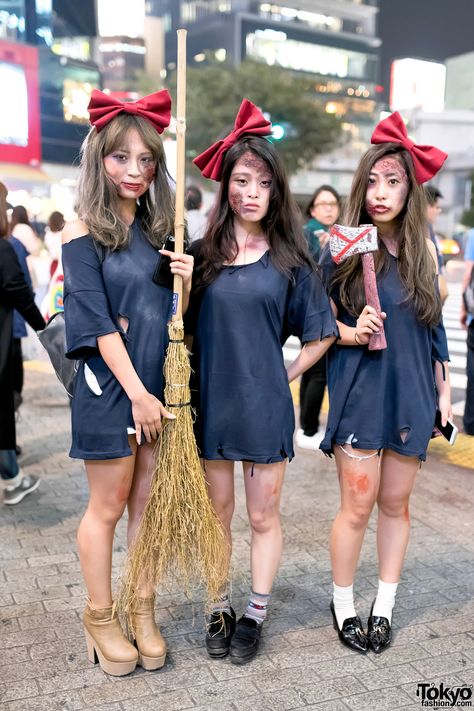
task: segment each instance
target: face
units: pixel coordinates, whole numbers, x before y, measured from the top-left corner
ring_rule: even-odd
[[[387,224],[395,220],[404,208],[409,189],[409,182],[407,174],[404,168],[397,158],[388,155],[376,162],[370,171],[366,195],[366,209],[374,224]]]
[[[156,163],[152,153],[135,128],[131,128],[126,132],[123,144],[104,157],[104,166],[106,172],[116,186],[119,197],[123,200],[131,200],[135,201],[148,190],[155,175]]]
[[[323,190],[316,197],[310,210],[310,215],[323,225],[329,227],[336,223],[339,216],[339,203],[331,192]]]
[[[236,163],[231,172],[228,189],[228,195],[229,203],[235,215],[243,221],[256,223],[261,221],[267,213],[270,198],[272,179],[272,174],[266,162],[248,150]]]

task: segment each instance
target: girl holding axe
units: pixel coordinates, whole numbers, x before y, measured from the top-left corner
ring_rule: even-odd
[[[441,317],[441,303],[436,286],[436,258],[426,237],[425,200],[422,184],[437,174],[447,155],[434,147],[414,145],[408,137],[400,115],[396,113],[379,123],[372,137],[373,145],[362,158],[354,176],[346,213],[346,225],[354,228],[371,222],[378,230],[379,248],[375,253],[375,274],[381,310],[368,305],[365,296],[361,254],[355,254],[335,265],[329,258],[324,265],[341,336],[328,358],[328,383],[330,406],[326,433],[320,449],[335,455],[341,492],[341,504],[332,528],[330,541],[334,589],[331,611],[341,642],[358,652],[380,652],[390,645],[392,612],[409,536],[409,496],[433,431],[436,407],[441,411],[443,425],[451,413],[447,341]],[[377,545],[379,564],[379,586],[370,613],[366,632],[354,608],[353,582],[368,521],[376,502],[378,506]],[[375,334],[380,337],[384,328],[386,343],[371,350],[369,341]]]
[[[194,318],[189,324],[194,340],[195,367],[198,380],[197,440],[204,460],[209,494],[230,542],[230,528],[234,507],[234,467],[236,460],[243,464],[247,509],[252,533],[251,546],[252,589],[243,615],[237,622],[232,608],[228,588],[224,590],[209,619],[206,646],[210,657],[224,657],[230,652],[231,662],[238,664],[246,663],[256,655],[272,586],[281,559],[282,537],[279,512],[280,497],[287,460],[293,457],[294,412],[289,383],[324,355],[338,333],[327,295],[310,259],[282,163],[274,147],[265,137],[271,134],[271,125],[251,102],[244,98],[231,133],[195,159],[204,176],[220,182],[220,188],[204,239],[193,244],[196,258],[196,298],[191,301]],[[305,345],[296,360],[285,370],[282,346],[290,333],[299,336]]]

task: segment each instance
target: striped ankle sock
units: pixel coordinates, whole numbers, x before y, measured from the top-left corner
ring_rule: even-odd
[[[227,588],[221,595],[219,598],[211,603],[207,611],[209,616],[215,613],[225,612],[230,615],[231,613],[230,588]]]
[[[254,620],[259,624],[263,623],[267,616],[267,608],[270,596],[270,594],[260,594],[252,590],[249,599],[244,615],[244,616]]]

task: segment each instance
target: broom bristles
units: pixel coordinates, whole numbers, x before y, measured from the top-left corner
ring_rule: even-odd
[[[166,407],[177,416],[175,420],[166,421],[156,447],[154,472],[149,497],[134,542],[130,548],[116,606],[126,618],[130,632],[132,625],[131,615],[137,603],[138,588],[147,585],[155,589],[158,585],[175,584],[189,594],[192,588],[200,584],[206,587],[208,601],[217,600],[229,576],[229,545],[222,527],[211,504],[194,436],[189,387],[190,371],[189,357],[183,341],[184,330],[182,320],[168,323],[170,341],[164,365]]]

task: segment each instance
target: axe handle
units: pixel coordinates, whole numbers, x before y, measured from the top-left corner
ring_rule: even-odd
[[[361,255],[362,259],[364,284],[366,299],[366,303],[375,309],[380,319],[381,309],[377,288],[374,259],[372,251]],[[387,346],[384,330],[383,321],[381,329],[378,334],[374,333],[370,336],[368,346],[369,350],[381,350],[386,348]]]

